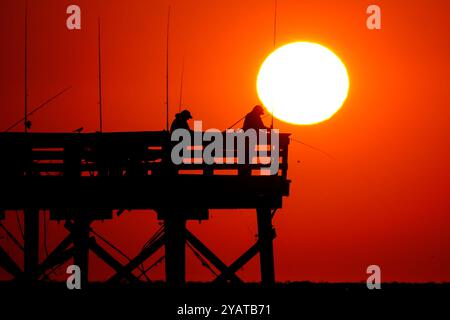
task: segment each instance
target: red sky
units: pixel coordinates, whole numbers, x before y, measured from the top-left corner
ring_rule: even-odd
[[[450,5],[449,1],[384,1],[278,0],[277,45],[303,40],[317,42],[333,50],[345,63],[350,75],[350,95],[341,110],[329,121],[313,126],[296,126],[275,122],[281,131],[293,133],[293,137],[325,150],[337,159],[332,160],[295,142],[291,145],[289,177],[292,181],[291,194],[275,219],[278,237],[275,242],[277,281],[365,281],[367,265],[378,264],[382,271],[382,281],[450,281],[450,198],[448,194],[450,177],[450,93],[448,89],[450,65],[449,22]],[[29,107],[35,106],[69,85],[74,88],[33,117],[33,131],[71,131],[83,125],[86,131],[98,130],[97,63],[97,17],[101,15],[104,107],[104,131],[162,130],[165,126],[165,33],[168,4],[173,6],[171,33],[170,75],[171,118],[177,110],[183,56],[185,61],[183,104],[189,106],[195,119],[204,121],[203,127],[227,128],[257,103],[256,76],[260,65],[273,49],[273,0],[185,0],[155,1],[133,0],[86,1],[29,0]],[[0,5],[0,98],[0,127],[5,128],[23,115],[23,2],[15,0],[1,0]],[[227,262],[231,262],[253,243],[256,227],[254,214],[212,212],[212,220],[203,223],[191,222],[188,226]],[[113,222],[95,223],[96,229],[133,256],[157,227],[154,213],[125,214]],[[382,8],[382,30],[372,32],[366,28],[366,7],[374,2]],[[66,9],[69,4],[78,4],[82,11],[82,31],[70,31],[65,27]],[[188,255],[189,280],[209,280],[212,276],[192,256]],[[241,272],[249,280],[258,280],[256,260]],[[49,248],[53,247],[63,234],[62,227],[52,223],[50,229],[59,235],[49,239]],[[111,274],[99,263],[92,272],[96,279],[102,279]],[[15,218],[10,213],[6,223],[16,231]],[[16,256],[9,242],[0,238],[0,243]],[[150,276],[161,277],[163,268],[159,265]]]

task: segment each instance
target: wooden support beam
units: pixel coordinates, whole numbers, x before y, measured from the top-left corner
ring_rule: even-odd
[[[231,279],[232,275],[234,274],[245,265],[259,253],[261,248],[260,239],[253,245],[238,258],[220,275],[212,282],[222,282]],[[271,232],[271,240],[275,239],[275,232]]]
[[[226,273],[228,266],[224,263],[207,247],[196,237],[188,230],[186,230],[186,240],[195,248],[209,261],[222,273]],[[229,276],[230,280],[235,283],[240,283],[244,282],[234,273],[230,273]]]
[[[254,257],[258,254],[259,250],[259,241],[252,246],[243,254],[237,259],[220,275],[213,281],[214,283],[223,282],[231,278],[232,274],[234,274],[246,264]]]
[[[92,251],[103,261],[109,266],[117,272],[118,272],[123,269],[123,265],[113,257],[104,249],[97,243],[94,237],[91,237],[89,241],[89,246]],[[124,273],[124,277],[131,283],[136,284],[140,282],[138,278],[136,277],[131,273]]]
[[[169,287],[180,287],[184,285],[186,280],[185,268],[186,246],[186,220],[182,217],[174,215],[165,219],[165,233],[166,237],[165,248],[165,262],[166,282]]]
[[[23,252],[24,251],[24,247],[23,246],[5,226],[0,222],[0,228],[5,232],[7,236],[14,244],[15,245]]]
[[[185,204],[184,209],[189,210],[201,208],[208,209],[229,209],[244,208],[253,209],[259,207],[278,208],[282,206],[283,190],[286,190],[288,183],[284,181],[278,176],[249,176],[227,175],[204,176],[187,174],[170,177],[154,175],[140,177],[120,176],[85,176],[74,178],[59,176],[42,176],[24,177],[2,180],[9,187],[3,190],[1,207],[10,210],[20,209],[24,206],[42,208],[73,208],[84,212],[99,208],[110,209],[156,209],[174,206]],[[173,202],[174,197],[178,200]]]
[[[273,246],[274,230],[272,226],[272,221],[271,212],[270,208],[258,208],[257,211],[258,237],[260,256],[260,260],[261,280],[263,285],[270,286],[274,284],[275,282],[274,257]]]
[[[72,257],[73,257],[73,251],[68,251],[69,246],[73,243],[72,235],[70,234],[64,238],[58,245],[39,266],[36,275],[37,278],[40,278],[42,274],[58,265],[63,263]]]
[[[62,251],[59,255],[55,256],[52,260],[48,261],[48,264],[46,264],[46,268],[39,269],[39,272],[44,273],[45,277],[44,278],[51,274],[53,271],[52,269],[67,262],[70,259],[74,257],[75,250],[74,247],[71,247],[66,250]],[[51,270],[51,272],[47,273],[46,272],[47,270]]]
[[[81,274],[81,288],[87,288],[89,275],[89,244],[90,222],[87,218],[78,216],[75,220],[73,227],[72,235],[73,239],[74,247],[74,264],[80,268]]]
[[[31,283],[36,280],[36,274],[39,263],[39,210],[30,208],[24,210],[24,273],[26,282]]]
[[[0,267],[4,269],[7,272],[16,278],[17,278],[22,274],[22,270],[20,268],[12,259],[3,249],[4,248],[0,247]]]
[[[162,235],[154,241],[153,244],[148,247],[143,249],[136,257],[127,264],[121,268],[118,272],[109,279],[108,279],[107,283],[112,284],[117,284],[122,278],[126,277],[126,275],[131,273],[135,269],[152,255],[160,248],[164,245],[165,241],[165,235]]]

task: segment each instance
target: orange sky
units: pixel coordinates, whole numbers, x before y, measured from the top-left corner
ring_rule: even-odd
[[[277,280],[346,281],[366,280],[365,270],[369,264],[381,265],[382,281],[450,281],[450,198],[447,191],[450,178],[450,93],[448,89],[450,65],[449,23],[450,5],[449,1],[383,1],[279,0],[277,45],[303,40],[318,42],[333,50],[346,64],[351,81],[349,96],[343,108],[329,121],[313,126],[296,126],[274,122],[284,132],[291,132],[295,138],[325,150],[337,159],[332,160],[297,143],[291,144],[289,177],[292,181],[291,194],[275,219],[278,236],[275,242]],[[257,103],[256,76],[260,65],[273,49],[273,0],[173,0],[169,1],[123,0],[95,1],[89,0],[29,0],[29,95],[30,107],[35,106],[69,85],[74,88],[33,117],[33,131],[71,131],[82,126],[88,131],[98,130],[97,93],[97,17],[101,15],[103,52],[104,131],[162,130],[165,126],[165,33],[168,3],[173,5],[170,65],[171,87],[171,118],[177,110],[183,56],[185,60],[183,103],[189,107],[195,119],[204,121],[203,127],[227,128]],[[23,115],[23,3],[16,0],[1,0],[0,5],[0,98],[0,127],[4,129]],[[201,223],[191,222],[190,227],[227,262],[231,262],[254,241],[256,227],[254,215],[213,212],[211,221]],[[154,213],[125,214],[113,222],[96,223],[96,229],[133,255],[157,227]],[[77,3],[82,9],[82,31],[68,31],[65,26],[66,6]],[[371,31],[366,28],[366,7],[374,2],[382,7],[382,31]],[[209,280],[212,276],[189,254],[188,270],[189,280]],[[242,271],[245,279],[258,280],[256,260]],[[98,264],[93,273],[99,280],[109,275]],[[160,278],[163,268],[159,265],[152,274]],[[62,235],[61,226],[51,224],[51,229]],[[48,246],[53,247],[59,238],[51,237]],[[14,217],[8,217],[8,225],[14,227]]]

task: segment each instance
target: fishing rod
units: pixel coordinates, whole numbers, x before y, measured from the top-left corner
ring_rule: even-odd
[[[336,160],[332,155],[320,149],[309,144],[303,142],[297,139],[291,138],[289,139],[291,140],[298,143],[303,145],[311,149],[321,153],[329,158],[333,160]],[[233,126],[228,127],[228,129],[231,129],[240,122],[247,116],[245,115],[232,125]],[[262,117],[264,118],[268,116],[269,115],[266,115]]]
[[[333,160],[336,160],[332,155],[320,149],[309,144],[303,142],[297,139],[291,138],[289,139],[291,140],[298,143],[303,145],[311,149],[321,153],[329,158]],[[245,116],[241,118],[231,126],[227,128],[230,129],[231,129],[245,118],[247,116]],[[269,115],[266,115],[262,117],[264,118],[268,116]]]
[[[275,4],[274,19],[274,29],[273,40],[274,38],[273,44],[275,48],[276,46],[276,39],[277,23],[277,12],[278,4],[278,0],[275,0]]]
[[[169,5],[168,11],[167,28],[167,32],[166,37],[167,35],[166,44],[166,131],[169,131],[169,50],[170,30],[170,22],[171,10],[171,6]]]
[[[98,79],[99,99],[99,127],[100,133],[103,132],[103,124],[102,103],[102,73],[101,48],[101,31],[100,16],[98,19]]]
[[[182,66],[181,76],[180,89],[180,96],[178,112],[182,111],[181,110],[182,103],[183,89],[184,76],[185,62],[185,58],[183,55]]]
[[[245,118],[247,115],[244,116],[237,121],[231,126],[230,126],[226,129],[231,129]],[[261,118],[265,118],[270,115],[267,114],[265,115]]]
[[[276,40],[277,22],[277,16],[278,0],[275,0],[274,18],[274,22],[273,39],[273,44],[274,50],[276,47]],[[274,113],[275,109],[273,104],[272,108],[271,127],[272,130],[274,127]]]
[[[277,26],[277,22],[278,0],[275,0],[274,13],[273,40],[273,46],[275,50],[276,44],[276,40]],[[274,106],[272,106],[271,119],[271,127],[269,128],[273,129],[274,127]],[[245,118],[245,116],[241,118],[235,123],[231,126],[228,128],[230,129],[232,128],[240,122]]]
[[[58,97],[66,92],[72,88],[73,87],[69,86],[44,102],[35,108],[30,112],[26,114],[26,117],[24,117],[17,121],[7,128],[4,132],[8,132],[15,128],[16,127],[24,121],[28,121],[28,118],[33,115],[33,114],[46,107],[47,105]]]
[[[25,40],[24,47],[24,119],[23,117],[24,125],[24,132],[27,133],[28,131],[29,124],[28,119],[28,0],[26,0],[25,3],[25,33],[24,42]]]
[[[321,153],[329,158],[333,160],[337,160],[332,155],[318,148],[303,142],[297,139],[291,138],[289,139],[291,140],[298,143],[303,145],[311,149]]]
[[[227,129],[231,129],[240,122],[247,116],[245,115],[232,125],[227,128]]]

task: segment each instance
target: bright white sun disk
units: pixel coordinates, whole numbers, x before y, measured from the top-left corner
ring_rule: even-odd
[[[257,93],[269,112],[273,113],[276,118],[289,123],[306,125],[321,122],[330,118],[338,111],[347,98],[349,87],[349,80],[346,68],[342,61],[330,50],[319,44],[307,42],[296,42],[281,47],[272,53],[264,62],[259,72],[257,82]]]

